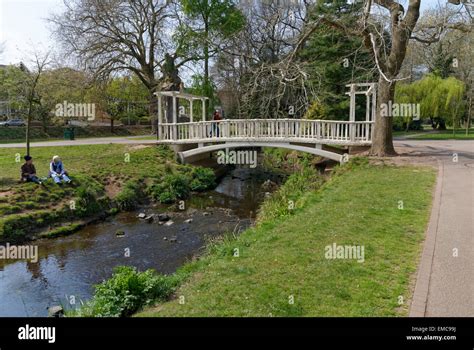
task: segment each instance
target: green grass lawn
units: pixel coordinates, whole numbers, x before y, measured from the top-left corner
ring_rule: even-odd
[[[467,136],[464,129],[458,129],[454,135],[452,130],[448,130],[438,131],[435,133],[428,133],[424,135],[418,135],[410,139],[419,140],[474,140],[474,129],[470,129]]]
[[[147,309],[137,315],[150,317],[169,316],[406,316],[411,292],[410,283],[416,269],[429,216],[436,171],[430,168],[359,165],[334,177],[319,190],[307,193],[297,203],[297,208],[292,215],[286,215],[275,220],[264,220],[256,227],[248,230],[237,238],[225,239],[222,243],[211,246],[207,255],[183,268],[190,276],[178,290],[172,300]],[[325,258],[325,247],[334,244],[365,246],[365,261],[361,263],[349,259],[331,260]],[[403,210],[399,209],[399,201],[403,201]],[[240,256],[235,257],[236,248]]]
[[[474,140],[474,129],[470,129],[468,135],[466,135],[465,129],[457,129],[455,134],[453,136],[453,132],[452,128],[447,130],[435,131],[431,130],[427,131],[420,131],[398,132],[394,132],[392,136],[397,137],[405,136],[410,139],[415,140]]]
[[[150,175],[162,173],[164,161],[173,159],[173,154],[161,147],[149,147],[143,148],[131,145],[109,144],[107,145],[93,145],[58,147],[44,147],[32,148],[31,154],[39,176],[47,176],[50,162],[53,156],[57,155],[61,156],[66,169],[73,175],[78,173],[85,174],[97,177],[105,177],[117,176],[125,179],[142,175]],[[0,148],[0,178],[5,182],[17,182],[20,174],[20,168],[23,163],[24,148]],[[18,153],[21,157],[20,162],[16,162]]]
[[[409,131],[393,131],[392,133],[393,137],[409,136],[414,135],[421,134],[427,131],[422,130],[416,131],[411,130]]]
[[[24,149],[8,148],[0,148],[0,240],[4,239],[21,240],[33,238],[37,233],[49,229],[51,234],[57,232],[72,232],[71,224],[78,228],[78,222],[103,214],[123,205],[130,207],[143,200],[146,196],[140,193],[152,184],[159,183],[164,175],[188,169],[175,163],[173,152],[165,147],[157,146],[150,147],[110,144],[108,145],[98,145],[32,148],[31,154],[39,177],[47,177],[51,158],[56,154],[62,157],[65,167],[73,181],[72,185],[57,186],[50,178],[42,186],[31,183],[19,183],[20,169],[23,162]],[[77,203],[76,208],[70,209],[71,200]]]

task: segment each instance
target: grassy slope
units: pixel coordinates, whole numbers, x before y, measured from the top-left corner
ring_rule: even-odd
[[[407,167],[399,168],[384,166],[361,166],[334,178],[318,192],[307,194],[304,199],[305,205],[294,214],[249,230],[237,238],[218,245],[205,257],[185,268],[192,271],[191,278],[177,291],[176,296],[185,296],[185,305],[180,304],[178,298],[144,311],[137,316],[386,316],[407,314],[407,301],[411,296],[410,279],[415,271],[429,215],[435,174],[432,169]],[[325,260],[325,245],[365,245],[365,263],[359,263],[354,260]],[[233,248],[239,248],[241,257],[233,257]],[[398,297],[403,295],[405,302],[402,306],[398,305]],[[402,199],[404,203],[404,210],[398,210],[398,203]],[[293,305],[288,302],[291,295],[296,299]]]
[[[50,178],[43,187],[35,184],[19,184],[19,176],[21,163],[15,163],[16,154],[23,154],[24,149],[0,149],[0,240],[2,236],[2,223],[21,220],[30,225],[25,220],[33,214],[32,220],[37,223],[34,228],[39,229],[50,224],[46,219],[56,221],[55,218],[44,218],[45,214],[53,208],[60,210],[72,200],[77,198],[79,187],[91,188],[95,187],[99,196],[104,196],[107,185],[112,183],[117,187],[117,191],[121,190],[123,184],[130,180],[137,180],[141,178],[159,178],[173,169],[181,167],[174,162],[172,153],[159,147],[138,148],[133,146],[119,145],[92,145],[86,146],[51,147],[33,148],[32,153],[39,177],[47,177],[50,158],[57,153],[63,158],[65,166],[72,176],[75,185],[56,186]],[[71,222],[71,218],[64,218],[58,221]]]
[[[142,149],[132,146],[113,144],[108,145],[98,145],[55,147],[49,147],[33,148],[31,153],[39,176],[47,176],[49,166],[52,156],[59,155],[62,157],[66,169],[73,175],[78,173],[87,174],[93,176],[101,176],[106,177],[114,175],[124,177],[130,177],[138,175],[150,175],[150,171],[158,173],[163,170],[164,157],[165,153],[154,147],[150,147]],[[18,152],[22,157],[25,149],[16,149],[0,148],[0,177],[5,181],[17,182],[19,178],[20,168],[23,160],[19,163],[15,163],[15,156]],[[126,154],[130,154],[130,161],[126,162]],[[165,155],[170,159],[170,154]]]

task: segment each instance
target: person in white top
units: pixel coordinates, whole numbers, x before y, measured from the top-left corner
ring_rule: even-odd
[[[53,179],[56,184],[61,184],[62,181],[66,183],[71,183],[71,179],[68,177],[68,173],[65,170],[62,162],[60,157],[56,155],[57,156],[54,156],[51,163],[50,164],[50,172],[49,174]]]

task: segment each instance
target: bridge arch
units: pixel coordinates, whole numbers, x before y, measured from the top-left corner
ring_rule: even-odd
[[[320,144],[304,146],[304,145],[295,144],[279,142],[225,142],[227,143],[208,145],[177,153],[181,162],[185,163],[188,158],[204,153],[208,153],[220,150],[235,148],[267,147],[276,148],[281,148],[299,151],[308,153],[334,160],[338,162],[343,162],[344,156],[337,153],[324,150]]]

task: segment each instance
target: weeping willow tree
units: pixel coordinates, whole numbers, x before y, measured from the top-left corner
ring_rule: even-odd
[[[430,119],[434,129],[446,129],[446,125],[451,126],[454,134],[457,126],[459,126],[461,118],[465,115],[465,103],[463,100],[465,89],[465,84],[461,81],[453,77],[444,79],[434,74],[428,74],[422,79],[410,84],[398,84],[396,89],[395,100],[399,104],[404,103],[419,104],[420,108],[420,119]],[[408,124],[413,122],[412,117],[405,117],[404,122]]]

